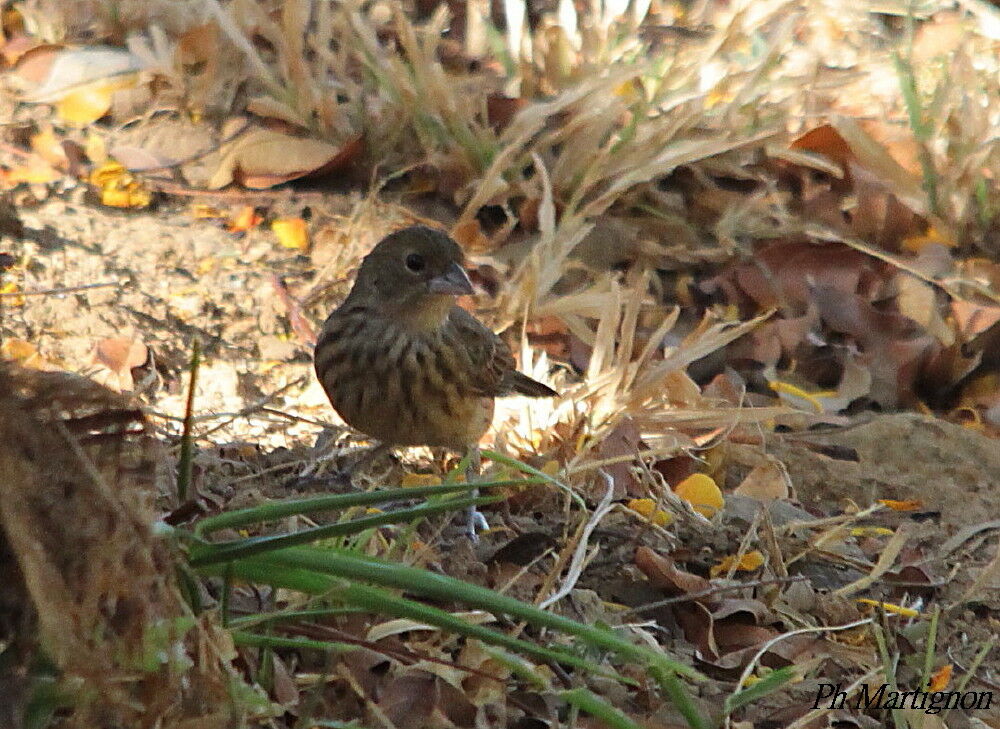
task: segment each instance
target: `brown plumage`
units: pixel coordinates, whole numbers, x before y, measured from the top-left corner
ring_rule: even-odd
[[[349,425],[386,445],[416,445],[441,446],[461,451],[474,447],[492,421],[495,397],[507,395],[554,396],[554,390],[517,371],[508,345],[455,302],[455,296],[472,293],[472,286],[462,267],[462,249],[445,233],[417,225],[386,236],[363,260],[354,286],[343,304],[326,319],[314,353],[316,372],[334,408]]]

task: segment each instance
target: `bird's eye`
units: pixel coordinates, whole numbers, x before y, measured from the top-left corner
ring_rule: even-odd
[[[406,257],[405,262],[406,267],[412,272],[417,273],[425,269],[425,260],[420,254],[412,253]]]

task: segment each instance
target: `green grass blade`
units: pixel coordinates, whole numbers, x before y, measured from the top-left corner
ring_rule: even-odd
[[[344,653],[359,649],[357,645],[346,643],[316,640],[298,637],[282,637],[267,635],[262,635],[242,630],[233,630],[231,634],[236,645],[270,649],[300,649],[305,648],[330,653]]]
[[[560,692],[560,697],[573,706],[600,720],[604,724],[613,729],[641,729],[640,725],[612,706],[585,688],[579,688]]]
[[[385,587],[404,590],[429,598],[461,602],[469,606],[525,620],[537,626],[550,628],[576,637],[592,647],[611,651],[626,659],[645,663],[667,672],[674,672],[692,678],[702,678],[699,672],[654,650],[628,642],[610,631],[584,624],[537,608],[497,592],[442,575],[369,557],[363,557],[334,549],[311,549],[294,547],[269,554],[267,560],[290,569],[309,571],[341,578],[369,582]]]
[[[935,609],[931,616],[926,642],[923,667],[921,678],[921,689],[926,690],[930,683],[934,668],[934,663],[936,652],[936,643],[938,626],[940,615],[940,606],[935,606]]]
[[[607,676],[621,682],[631,684],[635,682],[565,650],[542,647],[489,628],[468,622],[441,609],[397,596],[387,590],[363,585],[351,584],[320,575],[327,581],[325,585],[317,584],[312,587],[327,588],[321,592],[330,594],[340,602],[384,615],[415,620],[455,633],[480,640],[491,645],[497,645],[522,654],[532,655],[544,660],[569,665],[594,674]],[[285,587],[290,583],[280,575],[286,566],[274,561],[274,555],[266,555],[246,559],[233,563],[233,575],[252,580],[257,575],[274,573],[282,582],[272,583]],[[208,574],[221,574],[222,570],[217,564],[204,571]]]
[[[232,562],[232,576],[251,583],[270,585],[274,587],[292,590],[312,595],[326,595],[339,586],[343,585],[343,581],[330,576],[305,569],[297,569],[264,561],[255,557]],[[197,572],[203,575],[224,576],[226,569],[225,564],[213,564],[198,569]]]
[[[409,522],[430,516],[459,510],[469,506],[496,503],[501,497],[486,497],[457,499],[405,509],[401,509],[339,523],[312,528],[293,533],[249,538],[217,543],[194,542],[190,548],[190,564],[196,567],[214,563],[227,562],[266,552],[275,551],[324,539],[351,535],[372,528],[390,524]]]
[[[357,584],[351,584],[338,593],[338,597],[353,605],[364,607],[374,611],[419,621],[462,635],[478,639],[491,645],[497,645],[523,654],[532,655],[544,660],[565,664],[596,675],[605,676],[626,684],[634,685],[634,681],[565,650],[544,647],[462,619],[442,609],[397,596],[383,589]]]
[[[537,691],[551,691],[551,684],[548,678],[535,670],[533,666],[520,656],[496,646],[484,645],[483,650],[494,660],[508,669],[515,676],[523,681]]]
[[[187,499],[193,476],[193,432],[194,402],[197,377],[201,359],[200,341],[196,337],[193,341],[188,389],[181,440],[177,476],[178,503],[184,503]]]
[[[401,500],[445,496],[469,490],[538,483],[542,480],[499,480],[471,484],[457,483],[433,486],[375,490],[375,491],[333,495],[302,499],[275,501],[204,518],[195,525],[195,533],[201,535],[229,528],[239,528],[255,524],[270,522],[296,515],[313,514],[346,509],[358,506],[369,506]]]
[[[337,617],[362,612],[358,609],[347,607],[337,607],[333,608],[318,608],[299,610],[287,610],[246,615],[228,619],[228,625],[233,628],[247,628],[259,625],[272,625],[318,618]]]
[[[691,729],[709,729],[709,723],[702,718],[676,673],[664,670],[657,666],[652,666],[650,671],[664,692],[670,699],[679,712],[685,719]]]
[[[490,450],[481,450],[482,456],[522,472],[542,481],[556,486],[565,492],[580,506],[585,508],[586,504],[582,497],[567,485],[555,478],[529,465],[498,452]],[[531,483],[529,481],[519,483]]]
[[[769,694],[779,689],[791,681],[795,676],[795,666],[785,666],[770,673],[759,681],[744,689],[731,694],[725,701],[725,712],[727,716],[737,709],[760,699]]]

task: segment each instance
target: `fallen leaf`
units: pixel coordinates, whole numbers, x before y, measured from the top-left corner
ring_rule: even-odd
[[[734,493],[746,496],[765,503],[777,499],[784,499],[789,497],[788,478],[784,469],[780,464],[771,461],[755,466],[734,491]]]
[[[824,124],[805,133],[789,144],[791,148],[821,154],[838,164],[844,173],[848,173],[848,163],[854,156],[850,146],[831,124]]]
[[[227,231],[232,233],[245,232],[257,226],[263,219],[254,206],[246,205],[240,208],[229,220],[227,224]]]
[[[487,119],[490,126],[498,132],[506,128],[520,110],[526,107],[528,102],[522,97],[511,98],[497,93],[491,93],[486,97],[487,113]]]
[[[5,338],[0,349],[0,354],[3,358],[14,362],[20,365],[31,369],[44,370],[50,369],[50,365],[39,353],[35,345],[27,341],[15,338]]]
[[[666,592],[668,596],[675,596],[703,592],[711,587],[711,583],[703,577],[687,572],[677,567],[673,559],[665,555],[661,555],[647,547],[641,547],[636,550],[634,561],[637,568],[649,579],[650,583]]]
[[[656,509],[656,503],[653,499],[646,498],[642,499],[633,499],[627,502],[626,507],[638,513],[657,526],[665,526],[671,521],[672,517],[669,513],[661,509]]]
[[[91,184],[98,188],[100,195],[101,203],[109,207],[124,208],[146,208],[152,203],[152,194],[145,185],[125,169],[123,165],[116,162],[107,162],[92,171],[89,180]]]
[[[18,295],[21,290],[19,285],[16,282],[10,281],[0,285],[0,294],[4,294],[3,303],[6,305],[18,307],[23,306],[25,302],[24,296]]]
[[[929,284],[908,273],[900,271],[893,279],[897,290],[896,305],[901,313],[919,324],[945,347],[952,345],[955,340],[954,331],[945,321],[941,314],[935,289]]]
[[[595,455],[599,460],[620,458],[626,459],[606,464],[603,469],[612,479],[614,484],[615,498],[626,496],[642,496],[640,483],[633,471],[630,457],[637,455],[641,450],[645,450],[638,427],[632,418],[624,417],[609,434],[604,437],[595,450]]]
[[[707,518],[714,516],[724,506],[724,500],[721,491],[714,480],[709,475],[697,473],[688,477],[674,487],[674,492],[681,498],[689,502],[695,510]]]
[[[251,189],[263,189],[306,176],[335,170],[345,166],[357,156],[360,150],[360,138],[356,138],[339,147],[316,139],[293,136],[264,128],[254,128],[231,142],[220,150],[220,159],[216,170],[207,183],[208,189],[221,189],[235,180]]]
[[[307,251],[309,247],[309,235],[306,221],[298,217],[285,217],[275,219],[270,226],[281,246],[287,248],[300,251]]]
[[[927,691],[934,692],[943,691],[949,684],[952,678],[953,672],[953,664],[946,664],[932,674]]]
[[[758,550],[753,550],[743,555],[738,559],[735,555],[729,555],[725,557],[717,564],[710,568],[710,573],[712,577],[717,577],[724,574],[728,574],[734,566],[736,571],[752,571],[757,569],[763,565],[765,561],[763,554]]]
[[[379,695],[378,704],[383,715],[398,729],[419,729],[428,725],[432,713],[440,700],[442,682],[435,675],[411,669],[406,673],[394,678],[385,685]]]
[[[914,511],[923,508],[924,505],[922,501],[918,499],[903,500],[883,499],[879,499],[877,502],[895,511]]]
[[[108,369],[115,379],[99,378],[105,380],[104,384],[120,391],[134,391],[135,385],[132,374],[132,370],[145,364],[149,358],[149,350],[141,341],[125,338],[107,338],[97,343],[94,352],[94,360]]]

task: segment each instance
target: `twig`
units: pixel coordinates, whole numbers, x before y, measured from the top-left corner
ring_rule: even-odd
[[[837,626],[820,626],[797,629],[777,636],[766,642],[757,652],[745,668],[741,675],[737,685],[741,687],[745,685],[747,680],[752,673],[759,660],[772,646],[781,641],[792,636],[813,633],[836,632],[850,629],[873,623],[873,618],[867,618]]]
[[[946,653],[950,662],[964,672],[966,676],[970,676],[972,680],[974,680],[991,689],[1000,690],[1000,684],[999,684],[977,674],[973,671],[980,665],[974,661],[973,666],[967,667],[954,657],[954,654],[951,646],[949,646]]]
[[[243,408],[226,421],[222,422],[200,434],[199,438],[204,438],[213,433],[229,425],[236,420],[262,410],[267,403],[273,400],[291,388],[296,387],[306,382],[307,376],[300,376],[253,403]]]
[[[604,471],[599,471],[600,475],[605,481],[607,490],[584,527],[582,533],[571,560],[570,567],[561,587],[553,594],[539,603],[540,609],[545,609],[567,595],[573,588],[579,579],[581,572],[588,561],[588,541],[591,535],[600,522],[613,508],[614,483],[612,478]]]
[[[20,297],[37,296],[54,295],[77,292],[92,289],[122,286],[121,282],[102,282],[83,285],[31,291],[26,291],[4,292],[0,293],[0,297]]]
[[[176,183],[153,179],[147,181],[150,187],[156,191],[168,195],[180,197],[207,197],[221,199],[226,201],[251,203],[260,201],[271,202],[277,199],[289,198],[304,199],[323,199],[329,193],[322,190],[294,190],[288,187],[283,188],[264,190],[222,189],[218,190],[203,188],[193,188]]]
[[[832,594],[841,597],[846,597],[865,589],[875,582],[891,568],[910,535],[912,531],[909,524],[903,524],[890,538],[883,549],[875,566],[869,573],[849,584],[835,590]]]
[[[729,585],[719,585],[699,591],[654,602],[632,608],[620,614],[624,617],[675,604],[698,600],[705,597],[711,597],[720,593],[772,585],[808,581],[807,575],[798,575],[797,576],[779,577],[764,579]]]

